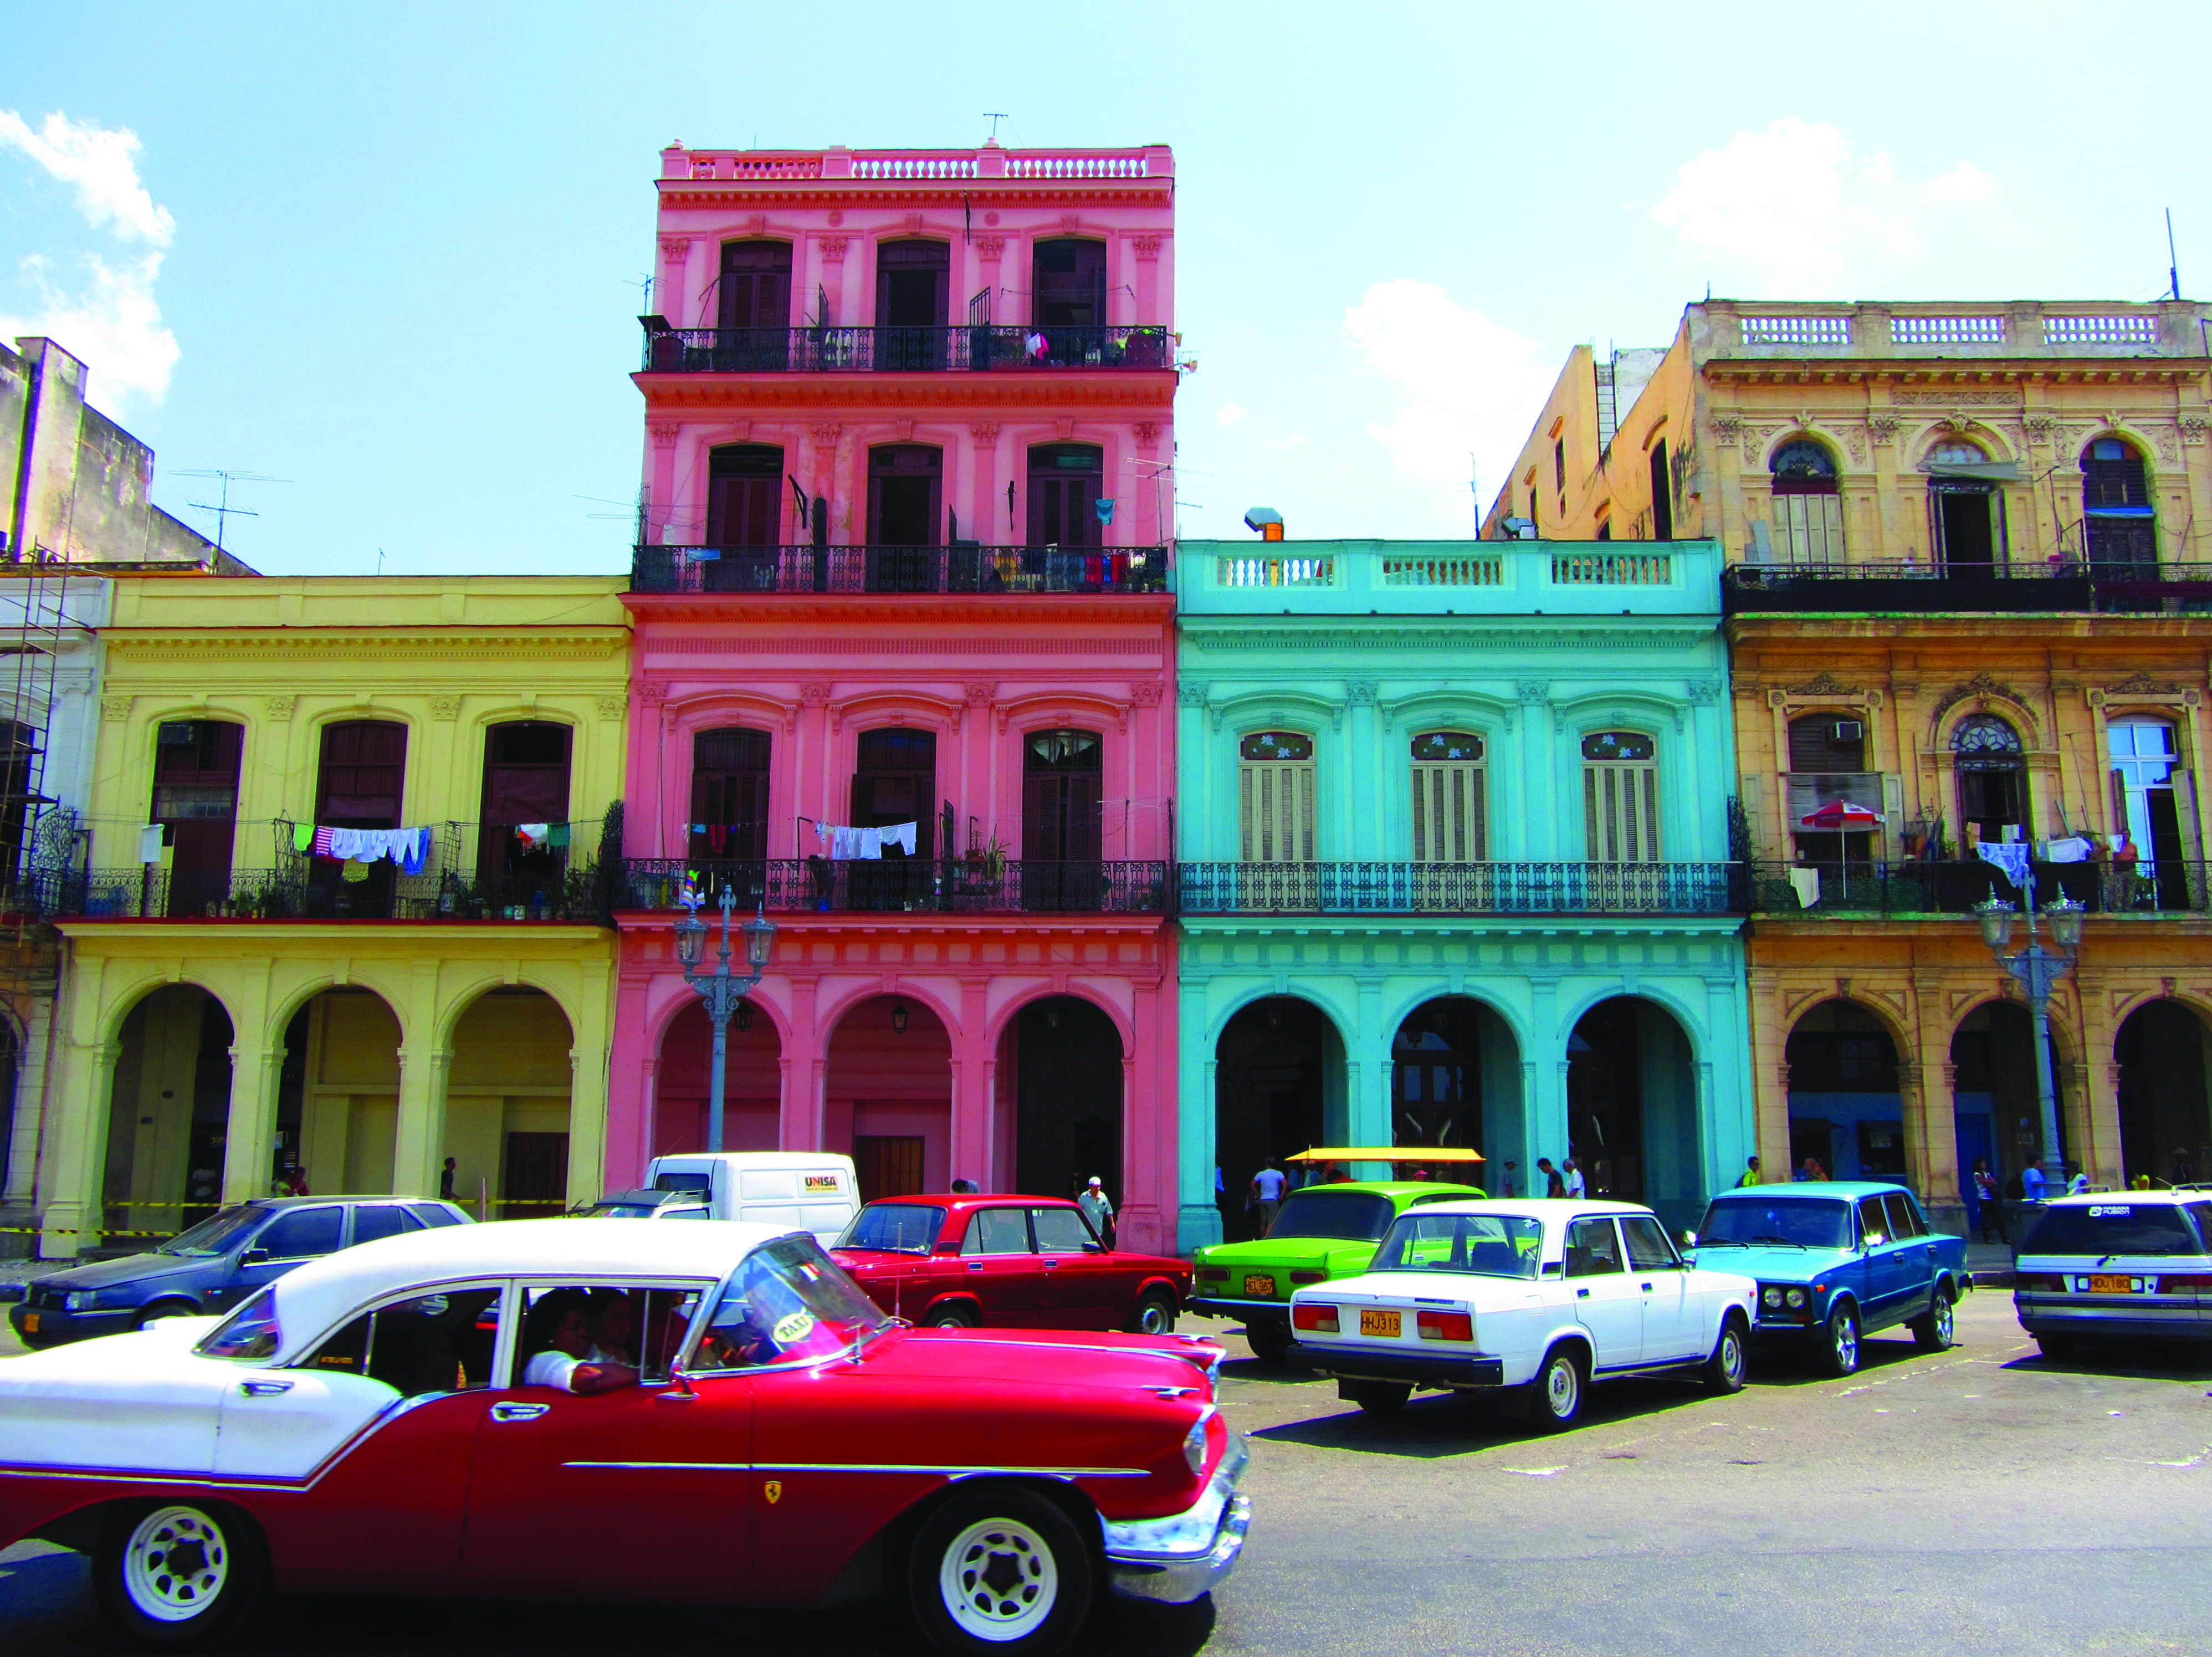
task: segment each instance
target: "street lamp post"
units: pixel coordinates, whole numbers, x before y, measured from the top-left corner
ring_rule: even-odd
[[[2052,990],[2072,966],[2080,944],[2084,905],[2061,896],[2043,911],[2058,950],[2045,949],[2037,936],[2033,875],[2030,872],[2022,890],[2027,924],[2027,946],[2017,954],[2008,954],[2014,918],[2014,907],[1994,897],[1974,908],[1984,940],[1998,960],[2021,985],[2029,1001],[2044,1150],[2043,1167],[2047,1190],[2063,1192],[2067,1180],[2059,1149],[2057,1098],[2049,1049],[2049,1005]]]
[[[776,928],[764,917],[764,905],[753,918],[740,924],[750,973],[742,977],[732,972],[731,923],[736,899],[731,886],[725,882],[719,902],[722,921],[718,964],[713,972],[698,972],[708,927],[694,908],[675,928],[677,955],[687,984],[704,1002],[713,1029],[708,1142],[709,1151],[722,1150],[725,1123],[725,1066],[728,1024],[732,1015],[761,980]]]

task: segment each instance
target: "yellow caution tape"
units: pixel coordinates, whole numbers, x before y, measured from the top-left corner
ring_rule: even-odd
[[[162,1230],[112,1230],[105,1228],[0,1228],[0,1234],[53,1235],[90,1235],[146,1238],[169,1238],[179,1234],[173,1231]]]

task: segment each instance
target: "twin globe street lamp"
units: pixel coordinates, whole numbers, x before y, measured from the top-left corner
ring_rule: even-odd
[[[724,1075],[728,1022],[762,979],[776,928],[764,917],[764,901],[754,917],[740,924],[750,973],[743,977],[732,972],[731,924],[736,901],[732,887],[725,882],[719,901],[722,919],[718,964],[712,972],[698,972],[708,927],[694,907],[674,928],[677,956],[687,984],[703,1001],[713,1030],[707,1148],[714,1152],[723,1149],[726,1082]]]
[[[2052,990],[2073,965],[2081,941],[2085,905],[2062,896],[2042,911],[2057,950],[2046,949],[2038,938],[2033,876],[2030,872],[2021,889],[2027,924],[2027,947],[2017,954],[2008,954],[2015,918],[2014,907],[1993,896],[1973,909],[1984,940],[2001,965],[2021,984],[2029,1002],[2039,1096],[2045,1178],[2049,1192],[2063,1192],[2068,1181],[2059,1148],[2057,1099],[2049,1046],[2049,1006]]]

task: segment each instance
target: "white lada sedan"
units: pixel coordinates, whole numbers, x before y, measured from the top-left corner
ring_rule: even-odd
[[[1297,1289],[1292,1298],[1293,1358],[1340,1381],[1340,1396],[1373,1414],[1395,1414],[1417,1388],[1472,1392],[1522,1391],[1534,1422],[1555,1431],[1575,1424],[1592,1382],[1630,1375],[1682,1374],[1723,1393],[1741,1388],[1757,1284],[1747,1277],[1687,1265],[1650,1209],[1613,1202],[1471,1200],[1412,1209],[1393,1223],[1364,1274]]]

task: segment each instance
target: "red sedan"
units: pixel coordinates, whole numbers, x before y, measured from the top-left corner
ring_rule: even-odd
[[[833,1256],[884,1310],[923,1326],[1121,1330],[1156,1335],[1170,1333],[1191,1289],[1191,1266],[1181,1259],[1109,1249],[1097,1238],[1079,1205],[1070,1201],[1022,1196],[946,1194],[882,1198],[864,1208],[833,1249]]]

